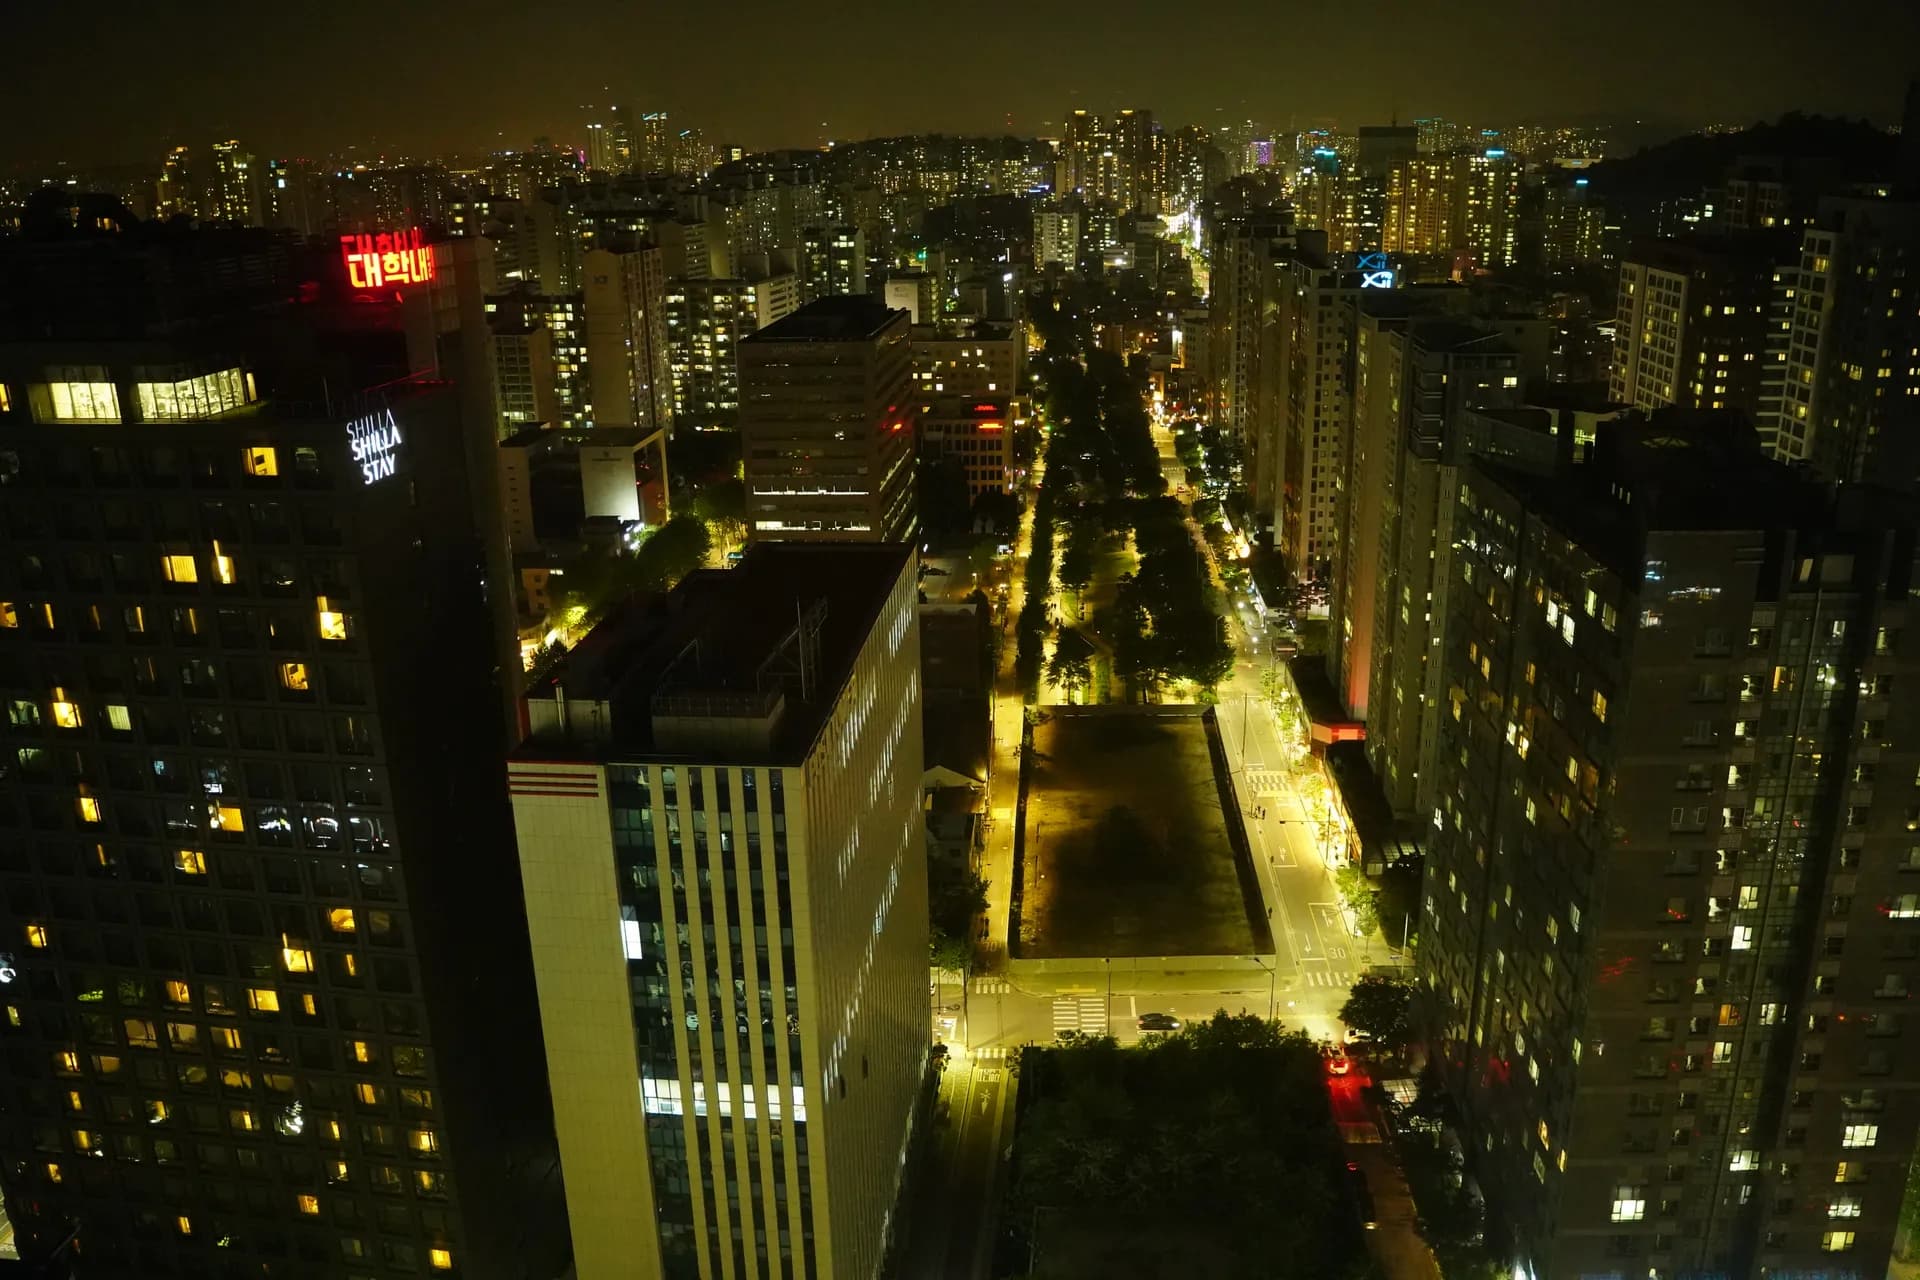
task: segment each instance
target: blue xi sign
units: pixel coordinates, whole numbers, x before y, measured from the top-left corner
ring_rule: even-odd
[[[1360,274],[1360,287],[1389,289],[1395,286],[1397,272],[1390,267],[1385,253],[1376,251],[1358,254],[1356,266]]]

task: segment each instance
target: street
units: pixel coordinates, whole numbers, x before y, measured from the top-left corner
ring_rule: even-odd
[[[1338,1040],[1344,1031],[1337,1014],[1352,984],[1373,963],[1389,960],[1381,942],[1350,937],[1317,822],[1294,782],[1278,724],[1261,695],[1262,663],[1271,659],[1258,619],[1243,596],[1226,620],[1236,653],[1235,669],[1218,691],[1217,719],[1275,947],[1237,970],[1212,969],[1174,959],[1116,964],[1097,960],[1015,984],[1009,975],[1007,933],[1024,705],[1014,670],[1013,628],[1024,602],[1024,564],[1031,549],[1031,492],[1007,564],[992,712],[992,770],[986,797],[987,831],[979,869],[989,885],[973,975],[964,992],[952,983],[935,989],[935,1035],[949,1045],[951,1058],[940,1087],[942,1118],[915,1211],[906,1275],[974,1280],[988,1275],[1004,1146],[1011,1139],[1012,1058],[1023,1044],[1052,1044],[1062,1033],[1111,1034],[1123,1045],[1139,1042],[1139,1017],[1153,1012],[1191,1023],[1222,1009],[1274,1018],[1317,1039]],[[1428,1280],[1431,1257],[1414,1232],[1404,1184],[1363,1110],[1341,1124],[1368,1175],[1382,1215],[1398,1215],[1368,1235],[1393,1280]],[[958,563],[943,562],[929,593],[957,599],[974,585]],[[1154,436],[1170,486],[1185,484],[1170,431],[1156,425]]]

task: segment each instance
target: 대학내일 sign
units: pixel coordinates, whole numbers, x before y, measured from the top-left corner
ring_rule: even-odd
[[[352,420],[346,426],[353,459],[360,469],[364,485],[370,485],[396,474],[402,435],[391,409],[383,408]]]

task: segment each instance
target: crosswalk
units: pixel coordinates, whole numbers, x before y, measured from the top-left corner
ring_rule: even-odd
[[[1012,988],[1009,980],[1003,977],[983,976],[977,976],[972,979],[972,991],[976,994],[1005,994],[1011,992]]]
[[[1107,1002],[1102,996],[1062,996],[1054,998],[1052,1011],[1053,1029],[1056,1035],[1069,1031],[1103,1035],[1108,1033]]]
[[[999,1045],[991,1046],[981,1046],[970,1051],[972,1058],[986,1060],[1004,1060],[1010,1056],[1009,1046]]]
[[[1260,796],[1281,794],[1284,787],[1284,776],[1278,772],[1266,769],[1248,768],[1245,774],[1248,788],[1252,794]]]
[[[1353,985],[1355,977],[1352,973],[1318,968],[1305,969],[1302,975],[1303,985],[1311,987],[1346,989]]]

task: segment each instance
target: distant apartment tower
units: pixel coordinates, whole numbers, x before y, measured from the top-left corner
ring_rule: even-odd
[[[846,294],[865,294],[867,290],[867,255],[864,235],[857,227],[812,225],[803,229],[800,235],[800,273],[802,294],[807,302],[819,297]]]
[[[1916,1059],[1905,1044],[1920,967],[1920,855],[1914,852],[1920,705],[1900,692],[1920,677],[1920,633],[1912,609],[1916,516],[1910,501],[1828,487],[1765,456],[1744,424],[1666,409],[1649,420],[1603,426],[1586,459],[1545,478],[1482,460],[1464,471],[1455,507],[1455,577],[1441,663],[1440,758],[1449,763],[1427,834],[1417,988],[1432,1051],[1460,1113],[1472,1171],[1510,1232],[1517,1276],[1882,1275],[1888,1265],[1916,1131]]]
[[[640,113],[635,141],[637,170],[645,175],[670,172],[674,166],[677,135],[670,127],[668,113],[660,111]]]
[[[196,163],[189,147],[177,146],[170,150],[164,160],[161,173],[157,181],[154,207],[155,217],[162,220],[183,216],[192,219],[200,216],[201,200]]]
[[[252,226],[265,225],[264,169],[254,155],[244,149],[236,139],[212,144],[209,149],[208,177],[203,192],[203,214],[206,220]]]
[[[732,425],[739,406],[739,344],[748,336],[798,309],[798,283],[793,273],[782,273],[759,280],[701,278],[669,280],[667,297],[668,339],[673,381],[675,421],[693,427]]]
[[[870,1277],[879,1273],[929,1047],[925,991],[927,956],[915,558],[910,546],[756,544],[732,571],[696,571],[653,609],[635,605],[605,620],[527,700],[530,734],[509,771],[578,1278],[720,1276]]]
[[[648,431],[670,427],[673,419],[673,381],[668,343],[666,294],[660,250],[650,244],[622,248],[590,250],[583,256],[585,337],[593,421],[599,425],[638,427]]]
[[[1499,147],[1451,156],[1446,163],[1452,225],[1450,238],[1459,270],[1468,271],[1503,267],[1514,262],[1518,251],[1520,161]]]
[[[629,113],[617,106],[606,108],[601,117],[588,123],[588,165],[590,169],[609,174],[624,174],[634,170],[636,157],[635,143]]]
[[[907,315],[862,294],[819,299],[741,342],[739,351],[741,399],[739,415],[751,538],[756,539],[822,539],[896,542],[912,540],[916,526],[913,484],[912,390]]]
[[[1070,270],[1078,265],[1081,237],[1081,218],[1078,210],[1049,202],[1034,209],[1034,265],[1037,271],[1054,264]]]
[[[1776,235],[1761,233],[1732,237],[1695,236],[1639,243],[1621,260],[1610,388],[1612,400],[1644,411],[1671,405],[1689,409],[1736,411],[1757,424],[1769,381],[1777,382],[1779,371],[1770,358],[1770,318],[1780,260],[1787,249]]]
[[[524,320],[502,321],[491,326],[490,339],[497,418],[496,437],[503,440],[529,426],[562,420],[555,388],[553,335],[545,326]]]

